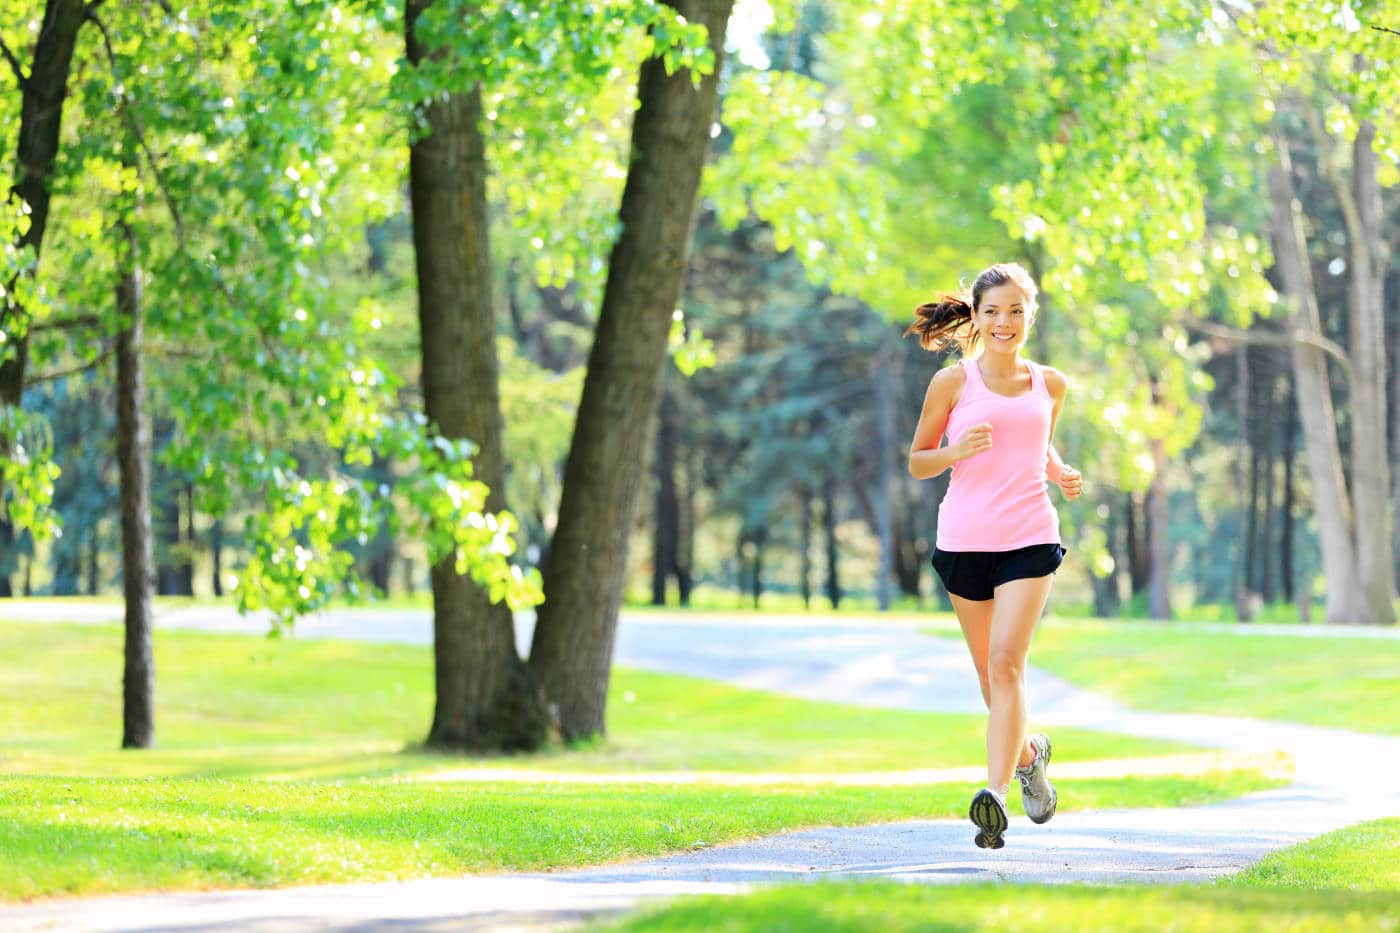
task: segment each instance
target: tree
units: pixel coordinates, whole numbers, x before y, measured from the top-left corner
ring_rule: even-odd
[[[1374,68],[1373,62],[1388,59],[1393,50],[1385,33],[1364,27],[1349,6],[1338,12],[1271,2],[1238,17],[1239,33],[1259,57],[1260,93],[1275,103],[1280,115],[1270,135],[1275,162],[1267,171],[1271,231],[1284,295],[1291,308],[1291,354],[1327,585],[1327,621],[1393,624],[1396,618],[1388,431],[1384,297],[1389,244],[1382,234],[1382,188],[1398,181],[1396,141],[1400,133],[1393,101],[1400,86],[1392,70]],[[1317,145],[1319,173],[1334,193],[1344,221],[1347,245],[1346,349],[1323,336],[1304,227],[1295,189],[1288,120]],[[1344,476],[1331,384],[1327,372],[1329,355],[1347,375],[1351,477]],[[1379,18],[1400,14],[1395,3],[1376,3],[1364,13]]]
[[[1353,345],[1362,358],[1353,366],[1349,354],[1339,356],[1350,372],[1353,403],[1353,495],[1344,476],[1324,352],[1316,298],[1298,204],[1294,192],[1287,142],[1279,138],[1275,143],[1281,161],[1269,173],[1269,190],[1273,211],[1274,247],[1286,293],[1296,308],[1290,322],[1295,335],[1291,350],[1299,407],[1328,584],[1326,614],[1328,622],[1367,622],[1385,624],[1394,622],[1394,588],[1388,522],[1384,506],[1363,516],[1353,508],[1358,501],[1386,502],[1389,482],[1385,455],[1376,456],[1374,435],[1369,441],[1360,437],[1376,430],[1377,414],[1382,418],[1379,441],[1384,452],[1384,384],[1377,381],[1376,356],[1385,354],[1380,340],[1367,352],[1356,340],[1373,329],[1364,321],[1355,325]],[[1380,322],[1360,301],[1352,309],[1353,315]],[[1366,546],[1379,547],[1379,555],[1364,556]],[[1356,145],[1370,147],[1370,140],[1360,136]],[[1362,497],[1379,492],[1379,501]]]
[[[123,684],[123,748],[148,748],[154,744],[154,669],[151,608],[154,574],[150,519],[150,430],[146,413],[143,368],[143,336],[144,328],[138,242],[129,217],[119,222],[117,232],[121,239],[117,291],[117,309],[127,322],[117,336],[117,456],[120,473],[120,494],[125,640]]]
[[[632,156],[619,214],[623,227],[608,263],[608,276],[566,469],[559,523],[544,569],[545,602],[539,613],[530,661],[556,709],[561,732],[569,740],[604,731],[604,709],[631,522],[651,427],[674,308],[682,288],[698,189],[714,116],[725,31],[732,0],[694,0],[669,4],[689,22],[706,27],[710,70],[703,77],[683,69],[671,74],[664,60],[650,59],[642,65],[632,135]]]
[[[474,474],[489,487],[487,509],[504,508],[504,471],[486,195],[486,162],[480,86],[439,95],[421,108],[426,133],[411,144],[409,178],[414,223],[425,412],[434,429],[448,439],[470,438],[475,446]],[[512,611],[458,571],[451,553],[432,566],[436,708],[427,744],[446,747],[528,749],[542,743],[548,726],[541,695],[515,647]],[[415,34],[416,24],[432,0],[409,0],[405,20],[408,59],[415,67],[436,52]]]
[[[54,473],[42,449],[36,446],[20,409],[29,352],[29,328],[41,302],[33,286],[48,224],[52,177],[58,155],[71,66],[78,33],[96,5],[90,0],[48,0],[26,75],[15,53],[0,39],[0,49],[8,63],[21,100],[15,175],[0,231],[6,250],[0,258],[0,279],[5,285],[0,301],[0,414],[4,417],[0,427],[0,503],[7,507],[12,528],[30,528],[42,532],[47,526],[41,514],[51,498]]]
[[[376,534],[395,495],[407,500],[402,521],[422,533],[434,557],[453,552],[458,569],[517,606],[538,591],[531,576],[510,565],[510,518],[483,513],[487,488],[471,479],[468,446],[428,435],[421,422],[391,413],[396,383],[363,349],[380,323],[374,305],[340,306],[320,270],[340,265],[368,219],[396,201],[384,154],[370,148],[376,130],[390,123],[380,90],[360,72],[377,68],[386,85],[393,59],[364,51],[360,15],[331,15],[323,2],[289,6],[248,0],[239,10],[205,3],[156,11],[113,5],[110,22],[99,19],[95,1],[81,13],[98,28],[85,52],[103,64],[85,68],[81,99],[82,128],[60,164],[65,171],[37,192],[46,219],[50,188],[93,195],[69,200],[66,224],[50,225],[64,251],[63,288],[48,288],[48,303],[24,302],[44,285],[33,242],[6,252],[7,270],[23,287],[7,289],[7,322],[51,315],[42,325],[91,317],[96,338],[118,337],[122,389],[139,386],[140,347],[183,364],[163,382],[176,425],[166,464],[194,480],[206,510],[217,522],[238,497],[253,501],[244,529],[251,551],[237,581],[241,609],[271,608],[280,626],[359,586],[345,543]],[[126,577],[129,588],[150,577],[137,538],[149,524],[149,501],[133,493]],[[390,489],[356,475],[354,467],[372,462],[371,451],[385,451],[420,467]],[[57,96],[41,115],[55,126],[36,125],[26,103],[18,133],[22,168],[45,168],[28,155],[39,128],[56,134]],[[25,77],[5,46],[27,101],[43,83],[33,80],[55,34],[47,25],[37,36],[32,73]],[[143,458],[139,412],[122,418],[123,464],[135,468]],[[10,492],[27,476],[16,445],[4,462]],[[104,226],[103,211],[116,215],[126,233],[118,240],[89,235]],[[149,684],[137,638],[131,650],[132,684]],[[129,199],[158,202],[165,210],[138,212],[125,206]],[[92,345],[74,340],[76,355],[92,355]],[[346,108],[364,117],[358,124],[342,120]],[[306,437],[316,437],[317,449],[307,456]],[[27,344],[8,363],[24,363]],[[114,307],[111,282],[123,283]],[[37,509],[19,515],[33,525]],[[139,598],[127,609],[140,617]]]

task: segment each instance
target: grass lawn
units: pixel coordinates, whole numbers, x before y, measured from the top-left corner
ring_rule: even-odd
[[[161,629],[155,639],[157,679],[157,749],[137,753],[120,751],[121,630],[118,626],[0,623],[0,679],[10,688],[0,694],[0,772],[95,777],[258,777],[284,779],[375,778],[478,766],[583,771],[696,770],[757,771],[866,771],[978,765],[985,760],[983,716],[868,709],[741,689],[708,680],[615,669],[610,695],[608,740],[570,750],[557,745],[542,754],[470,758],[421,753],[413,747],[425,736],[432,712],[431,655],[429,648],[326,640],[301,641]],[[1056,730],[1056,762],[1197,751],[1193,746],[1084,730]]]
[[[1259,888],[1321,888],[1354,891],[1385,891],[1400,896],[1400,817],[1366,822],[1326,834],[1302,844],[1276,852],[1226,883],[1236,886]],[[1395,912],[1400,915],[1400,903]]]
[[[743,897],[693,897],[633,914],[620,921],[596,924],[595,931],[716,931],[720,933],[804,931],[861,931],[877,927],[883,931],[985,931],[1064,930],[1087,931],[1157,930],[1248,933],[1278,931],[1400,931],[1400,820],[1388,819],[1359,824],[1280,851],[1240,874],[1214,883],[1147,886],[1062,885],[928,885],[881,882],[828,882],[774,886]]]
[[[1207,634],[1191,624],[1065,620],[1051,616],[1038,628],[1029,661],[1084,688],[1108,694],[1135,708],[1159,711],[1207,713],[1289,721],[1382,734],[1400,735],[1400,639],[1309,635],[1252,635],[1214,630]],[[961,637],[955,629],[929,629],[941,637]]]
[[[759,836],[796,826],[865,824],[921,817],[965,816],[968,790],[952,784],[893,788],[715,787],[657,786],[644,789],[535,783],[435,784],[376,782],[267,783],[253,780],[0,778],[0,850],[6,854],[6,870],[0,874],[0,901],[58,894],[389,879],[499,870],[579,866],[680,851]],[[1158,806],[1229,798],[1273,783],[1255,772],[1187,778],[1116,780],[1074,782],[1073,808],[1140,805],[1144,795]]]
[[[118,752],[121,632],[117,625],[0,624],[0,803],[0,900],[107,891],[359,880],[588,864],[682,850],[794,827],[964,815],[965,786],[837,787],[686,785],[581,785],[504,779],[472,783],[433,781],[433,773],[483,764],[478,760],[416,751],[431,715],[431,654],[427,648],[159,631],[156,637],[158,750]],[[613,675],[609,739],[585,748],[488,759],[489,766],[615,773],[644,769],[829,773],[971,765],[983,760],[981,717],[869,710],[785,698],[691,679],[619,670]],[[1064,808],[1179,804],[1221,799],[1280,783],[1273,775],[1247,770],[1198,776],[1076,781]],[[1057,733],[1057,761],[1180,752],[1181,746],[1065,729]]]
[[[1160,931],[1212,933],[1272,933],[1276,931],[1348,931],[1375,933],[1400,929],[1400,897],[1393,893],[1346,894],[1333,891],[1239,890],[1207,885],[1131,886],[918,885],[889,882],[822,883],[781,886],[738,897],[693,899],[633,916],[620,922],[593,927],[613,931],[669,931],[673,933],[758,933],[858,933],[876,928],[885,933],[912,931],[1104,931]]]

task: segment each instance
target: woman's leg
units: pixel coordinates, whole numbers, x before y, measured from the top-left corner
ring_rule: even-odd
[[[1033,633],[1048,599],[1052,577],[1048,576],[1010,581],[996,587],[987,648],[986,665],[990,707],[987,736],[989,786],[1000,790],[1010,785],[1015,767],[1029,765],[1032,755],[1026,736],[1026,706],[1024,676],[1027,656]]]
[[[984,701],[991,709],[991,692],[988,663],[990,639],[993,626],[993,613],[996,600],[976,601],[949,594],[977,673]],[[1029,766],[1034,756],[1034,750],[1028,740],[1024,742],[1016,764],[1021,767]],[[990,723],[989,719],[989,744],[990,740]]]

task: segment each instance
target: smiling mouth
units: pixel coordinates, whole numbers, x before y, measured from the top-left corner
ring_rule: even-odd
[[[1015,335],[993,334],[992,335],[993,338],[1000,341],[1005,342],[1009,341],[1013,339]]]

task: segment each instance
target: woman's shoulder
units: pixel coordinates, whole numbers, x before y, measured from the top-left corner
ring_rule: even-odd
[[[1057,399],[1063,397],[1067,390],[1068,382],[1064,374],[1053,367],[1044,364],[1032,363],[1032,365],[1038,367],[1042,375],[1047,391]]]
[[[944,367],[934,374],[933,383],[941,388],[961,389],[967,380],[967,372],[961,360],[959,362]]]
[[[960,399],[966,384],[967,376],[965,368],[960,363],[947,366],[935,373],[930,382],[927,398],[930,403],[941,403],[945,410],[951,411]]]

